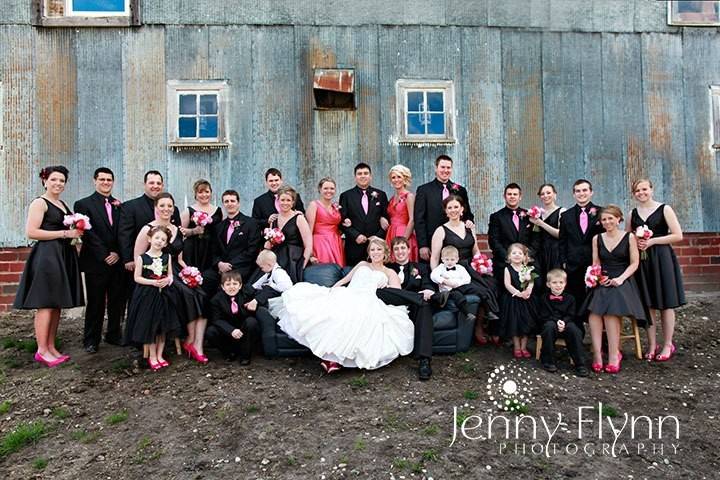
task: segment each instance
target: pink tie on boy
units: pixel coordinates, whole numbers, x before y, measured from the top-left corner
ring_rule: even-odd
[[[235,297],[232,297],[231,300],[231,310],[232,314],[237,314],[239,310],[239,307],[235,299]]]
[[[363,190],[362,195],[361,204],[365,214],[367,214],[369,209],[369,202],[366,190]]]
[[[581,212],[579,218],[579,222],[582,233],[585,234],[588,228],[588,215],[585,210],[585,207],[581,207]]]
[[[112,208],[108,198],[105,198],[105,208],[108,219],[110,226],[114,225],[113,224],[112,212]]]

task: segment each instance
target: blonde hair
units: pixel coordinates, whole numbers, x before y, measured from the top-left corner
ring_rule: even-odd
[[[524,254],[525,258],[525,263],[532,262],[533,259],[529,256],[529,251],[528,247],[521,243],[517,242],[510,245],[507,250],[507,256],[506,260],[509,260],[511,253],[513,249],[519,249]]]
[[[328,182],[333,184],[337,189],[337,187],[336,183],[334,179],[330,177],[324,177],[319,181],[318,186],[318,192],[321,192],[322,186],[323,188],[324,183]]]
[[[633,194],[639,185],[639,184],[644,183],[648,183],[651,189],[654,188],[653,184],[649,179],[645,178],[641,178],[637,179],[631,183],[631,194]]]
[[[273,251],[264,249],[258,255],[256,262],[259,263],[273,263],[273,264],[277,262],[277,256]]]
[[[547,272],[546,277],[546,278],[548,282],[554,280],[562,280],[567,282],[567,273],[563,270],[559,268],[555,268]]]
[[[202,179],[198,179],[198,180],[194,182],[192,189],[193,189],[194,195],[195,197],[202,187],[207,187],[207,189],[211,192],[212,192],[212,188],[210,183],[208,180]]]
[[[441,249],[441,258],[446,257],[451,255],[457,258],[459,258],[459,253],[458,249],[454,246],[450,245],[447,245]]]
[[[371,245],[380,245],[383,249],[384,257],[383,262],[387,262],[390,257],[390,251],[388,246],[384,239],[374,236],[369,238],[367,250],[368,258]]]
[[[276,194],[278,195],[278,199],[282,194],[289,195],[292,199],[293,203],[293,207],[294,207],[297,199],[297,192],[291,187],[287,185],[283,185],[277,190]]]
[[[398,164],[390,168],[388,175],[389,179],[393,173],[399,174],[403,179],[403,185],[406,187],[410,185],[412,180],[412,174],[409,168],[400,164]]]
[[[621,221],[625,220],[624,219],[623,213],[620,207],[616,205],[610,204],[601,209],[600,216],[607,213],[617,218]]]

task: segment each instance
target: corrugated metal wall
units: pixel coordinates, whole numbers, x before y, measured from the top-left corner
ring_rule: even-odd
[[[664,1],[640,0],[625,2],[580,2],[564,0],[446,2],[328,2],[305,9],[302,1],[231,1],[143,1],[143,27],[128,29],[44,29],[30,26],[29,1],[13,0],[0,17],[0,75],[4,90],[0,199],[5,208],[0,220],[0,247],[25,244],[23,228],[27,204],[40,193],[38,166],[62,162],[72,170],[65,199],[69,203],[92,192],[91,175],[95,167],[108,164],[117,174],[116,194],[124,200],[142,193],[142,173],[151,167],[165,172],[168,188],[182,205],[195,178],[209,177],[218,193],[227,187],[239,189],[246,212],[253,197],[262,191],[262,173],[270,166],[278,167],[306,198],[314,196],[317,179],[331,174],[344,190],[352,185],[352,166],[361,160],[373,165],[376,185],[390,191],[385,172],[397,162],[412,168],[416,185],[432,178],[434,157],[445,152],[457,160],[455,180],[468,186],[481,233],[486,230],[488,214],[502,205],[502,186],[514,180],[526,187],[525,204],[535,203],[535,188],[545,180],[558,185],[562,204],[569,205],[571,181],[584,175],[596,183],[596,201],[630,205],[628,178],[647,174],[656,184],[657,197],[675,207],[687,231],[720,231],[720,177],[718,159],[711,148],[709,84],[720,84],[720,39],[716,29],[679,29],[665,25]],[[229,117],[230,149],[205,152],[176,152],[166,149],[166,81],[173,79],[226,79],[230,86]],[[455,81],[458,143],[451,147],[416,148],[395,145],[395,81],[400,78],[451,79]],[[357,111],[313,111],[311,84],[313,67],[355,67]]]

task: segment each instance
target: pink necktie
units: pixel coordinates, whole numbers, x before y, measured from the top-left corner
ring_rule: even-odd
[[[280,205],[279,198],[278,194],[275,194],[275,199],[274,203],[276,211],[279,212],[280,210]]]
[[[515,227],[518,232],[520,228],[520,220],[516,210],[514,210],[512,220]]]
[[[447,184],[443,184],[443,186],[442,199],[444,200],[450,195],[449,191],[447,187]]]
[[[109,223],[112,227],[113,224],[112,213],[112,208],[108,198],[105,198],[105,208],[107,215]]]
[[[364,190],[362,193],[361,205],[366,215],[367,214],[369,209],[369,202],[367,194],[367,191]]]
[[[234,225],[234,221],[230,221],[229,224],[226,237],[226,243],[229,244],[230,240],[235,228]]]
[[[239,310],[238,304],[237,303],[234,296],[231,299],[231,311],[233,314],[237,314]]]
[[[581,212],[579,218],[579,222],[582,233],[585,234],[588,228],[588,215],[585,210],[585,208],[581,208]]]

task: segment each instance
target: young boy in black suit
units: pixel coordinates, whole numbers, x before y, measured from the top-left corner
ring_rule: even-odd
[[[242,290],[242,275],[236,271],[223,272],[221,279],[221,291],[216,294],[210,302],[209,324],[205,336],[208,342],[218,348],[228,360],[238,359],[241,366],[250,364],[253,346],[255,345],[259,330],[257,320],[242,306],[252,299]]]
[[[544,294],[540,300],[539,311],[539,318],[543,327],[541,335],[542,343],[540,360],[544,369],[550,372],[557,372],[554,357],[555,350],[554,346],[557,338],[564,338],[567,348],[575,366],[576,375],[582,377],[588,376],[588,370],[584,364],[582,339],[584,335],[584,329],[576,314],[576,303],[574,297],[564,291],[567,284],[567,273],[560,269],[553,269],[547,273],[546,279],[549,292]]]

